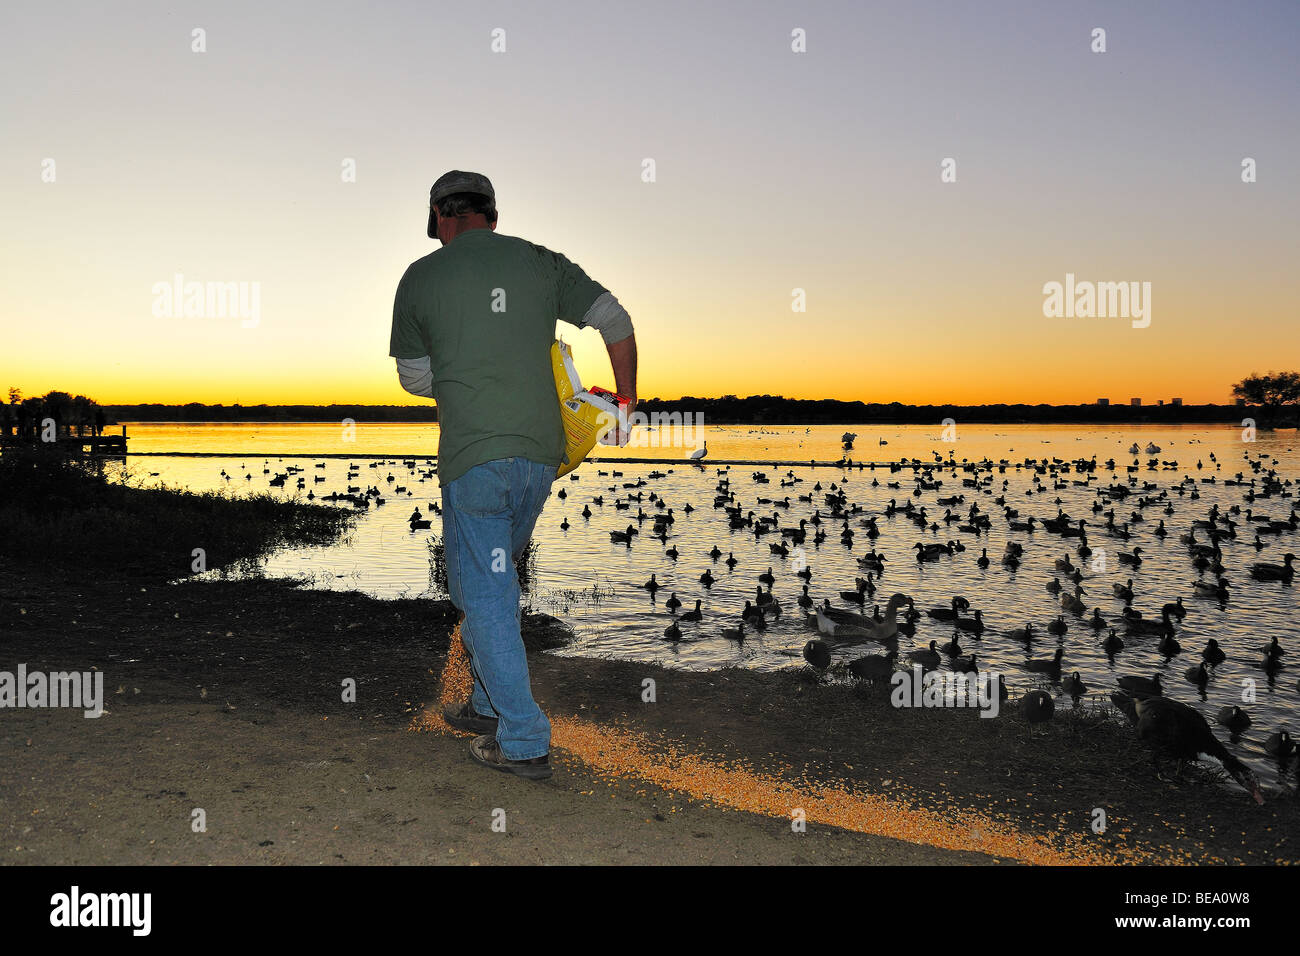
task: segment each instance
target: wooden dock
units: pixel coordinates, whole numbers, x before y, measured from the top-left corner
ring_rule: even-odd
[[[102,431],[97,436],[90,427],[70,428],[60,432],[54,442],[41,442],[38,435],[36,440],[11,434],[0,436],[0,449],[42,446],[81,456],[106,457],[125,457],[127,453],[127,431],[125,425],[120,425],[121,434],[106,434]]]

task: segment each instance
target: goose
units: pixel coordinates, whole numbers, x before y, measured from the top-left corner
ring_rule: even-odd
[[[1192,707],[1177,701],[1158,696],[1139,698],[1116,692],[1111,695],[1112,699],[1136,726],[1138,737],[1153,749],[1153,761],[1159,774],[1159,757],[1172,757],[1181,762],[1198,760],[1204,754],[1219,760],[1227,772],[1250,793],[1259,805],[1264,802],[1258,781],[1252,771],[1222,745],[1214,735],[1204,717]]]
[[[629,525],[625,531],[611,531],[609,532],[612,543],[625,543],[630,547],[632,536],[637,533],[637,529],[633,526]]]
[[[1070,613],[1080,616],[1086,612],[1086,605],[1081,598],[1083,592],[1082,588],[1076,585],[1076,591],[1074,594],[1062,593],[1059,597],[1059,603],[1062,608]]]
[[[1031,672],[1038,673],[1059,674],[1064,651],[1059,646],[1051,659],[1029,659],[1024,664],[1024,668]]]
[[[665,639],[675,643],[680,641],[682,636],[681,631],[675,621],[667,627],[663,633]]]
[[[1202,661],[1193,667],[1189,668],[1185,673],[1186,680],[1202,689],[1208,684],[1209,678],[1209,674],[1206,663]]]
[[[1119,687],[1133,695],[1162,696],[1163,692],[1160,676],[1157,672],[1152,678],[1137,676],[1121,676],[1117,681]]]
[[[1076,698],[1082,697],[1086,694],[1088,689],[1086,684],[1081,679],[1079,672],[1075,671],[1071,675],[1063,684],[1063,688],[1071,697]]]
[[[715,561],[721,557],[722,552],[715,546],[710,550],[709,554],[710,558]]]
[[[734,640],[738,642],[743,642],[745,637],[744,630],[744,622],[742,621],[737,628],[723,628],[721,632],[722,636],[729,640]]]
[[[818,670],[824,670],[831,664],[831,657],[828,645],[817,637],[808,641],[803,648],[803,656],[808,663]]]
[[[1028,692],[1020,699],[1019,706],[1021,713],[1029,724],[1043,723],[1051,719],[1054,713],[1055,706],[1051,695],[1039,688]]]
[[[1264,743],[1265,752],[1280,759],[1285,759],[1296,753],[1297,745],[1287,730],[1282,730],[1269,736]]]
[[[1122,585],[1117,583],[1112,584],[1112,589],[1115,596],[1127,602],[1131,602],[1134,596],[1133,587],[1133,580],[1129,578],[1126,584]]]
[[[687,621],[702,621],[701,599],[696,599],[694,610],[689,611],[681,615],[680,620]]]
[[[669,548],[665,551],[665,555],[675,562],[678,558],[680,553],[677,548],[674,546]]]
[[[1115,628],[1110,628],[1108,637],[1103,641],[1102,646],[1103,650],[1109,655],[1113,655],[1123,649],[1125,645],[1123,640],[1117,636]]]
[[[1201,653],[1202,660],[1212,667],[1216,667],[1221,664],[1226,660],[1226,654],[1220,647],[1216,639],[1210,638],[1207,642],[1206,646]]]
[[[729,551],[727,560],[724,562],[730,569],[734,569],[734,568],[738,562],[734,557],[734,553]]]
[[[950,657],[956,657],[962,654],[962,649],[959,643],[959,636],[954,632],[953,637],[947,642],[939,646],[939,650],[946,655]]]
[[[1251,565],[1251,574],[1256,580],[1267,581],[1282,581],[1289,584],[1294,575],[1293,562],[1296,556],[1288,551],[1283,557],[1283,564],[1256,563]]]
[[[1141,552],[1144,550],[1139,546],[1135,546],[1131,553],[1120,551],[1116,553],[1116,557],[1121,564],[1127,564],[1136,567],[1142,563]]]
[[[982,552],[976,563],[981,568],[988,568],[990,563],[987,553],[987,548],[982,548]]]
[[[584,519],[590,519],[592,513],[590,507],[585,504],[581,513]]]
[[[1046,589],[1049,593],[1058,594],[1062,591],[1062,586],[1058,578],[1054,577],[1046,586]]]
[[[1088,623],[1094,630],[1100,630],[1107,627],[1107,623],[1101,615],[1099,608],[1094,608],[1094,612]]]
[[[425,519],[421,520],[421,519],[412,518],[409,522],[411,532],[422,529],[427,529],[431,528],[431,520]]]
[[[775,579],[773,573],[773,569],[770,565],[768,569],[765,573],[758,575],[758,581],[765,584],[775,584]]]
[[[706,588],[711,587],[715,579],[708,569],[707,569],[700,575],[699,580]]]
[[[1051,622],[1047,626],[1047,631],[1056,636],[1066,633],[1068,629],[1068,625],[1065,621],[1063,616],[1058,615],[1057,619]]]
[[[802,609],[806,610],[812,607],[814,602],[809,593],[809,586],[805,584],[802,588],[802,593],[797,599],[797,603]]]
[[[976,635],[982,635],[985,628],[982,618],[982,612],[976,609],[972,618],[958,618],[953,622],[956,627],[963,631]]]
[[[1172,634],[1165,633],[1157,647],[1158,652],[1167,657],[1172,657],[1181,653],[1181,645]]]
[[[675,591],[670,594],[669,599],[665,602],[665,606],[670,612],[674,612],[682,606],[682,602],[677,598]]]
[[[900,593],[896,593],[888,600],[882,621],[876,621],[870,618],[854,616],[852,622],[842,622],[843,618],[836,620],[826,613],[828,609],[818,608],[816,614],[819,631],[827,636],[862,638],[883,642],[895,640],[899,630],[897,611],[908,602],[908,598]]]
[[[910,651],[906,655],[908,659],[926,668],[933,669],[939,666],[941,658],[939,653],[936,649],[938,641],[930,640],[928,649],[922,649]]]
[[[570,528],[570,524],[568,521],[566,516],[562,521],[560,527],[562,531],[566,531]]]
[[[662,586],[656,581],[656,576],[653,572],[650,579],[643,584],[642,588],[654,594]]]
[[[1221,707],[1216,716],[1219,723],[1229,728],[1232,733],[1239,733],[1249,727],[1252,722],[1248,713],[1240,707],[1235,705]]]

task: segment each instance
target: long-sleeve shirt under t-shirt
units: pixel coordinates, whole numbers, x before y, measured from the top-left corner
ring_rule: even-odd
[[[440,427],[438,467],[440,482],[450,482],[478,463],[517,456],[558,467],[564,460],[566,444],[549,356],[557,321],[600,328],[607,342],[631,335],[630,321],[607,290],[566,257],[519,238],[501,235],[489,229],[471,229],[409,266],[398,285],[393,315],[389,353],[400,362],[404,386],[415,392],[427,387],[437,404]],[[428,382],[412,385],[428,361]]]

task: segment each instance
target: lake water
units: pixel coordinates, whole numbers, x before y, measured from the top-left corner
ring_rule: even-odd
[[[1262,537],[1266,547],[1257,553],[1245,509],[1286,520],[1291,510],[1300,461],[1295,431],[1264,432],[1248,443],[1239,428],[1221,426],[959,425],[954,433],[922,426],[709,426],[683,443],[678,435],[627,450],[599,448],[599,454],[662,459],[662,463],[587,463],[557,483],[538,525],[532,605],[572,624],[578,640],[558,653],[648,661],[695,669],[737,666],[765,670],[804,665],[799,652],[811,634],[795,601],[804,582],[794,574],[796,557],[777,558],[768,545],[781,537],[730,529],[724,512],[713,507],[722,458],[766,461],[727,469],[736,504],[759,515],[778,513],[781,528],[829,511],[823,496],[835,484],[863,511],[849,518],[853,543],[840,543],[840,521],[827,520],[825,543],[804,542],[812,597],[852,609],[839,595],[864,574],[855,560],[873,547],[889,559],[874,604],[902,591],[923,611],[963,594],[984,615],[984,639],[960,641],[987,669],[1003,673],[1015,697],[1030,686],[1062,689],[1023,669],[1027,647],[1004,633],[1032,621],[1038,633],[1027,656],[1044,659],[1064,647],[1063,674],[1078,671],[1094,697],[1105,698],[1119,674],[1163,675],[1167,695],[1198,705],[1214,724],[1214,712],[1254,688],[1253,727],[1229,743],[1268,782],[1278,783],[1280,769],[1261,749],[1266,736],[1283,727],[1298,731],[1300,637],[1295,586],[1251,580],[1248,565],[1300,550],[1295,532]],[[265,491],[273,474],[301,467],[276,494],[316,496],[375,485],[388,500],[363,512],[350,538],[331,547],[284,550],[265,561],[269,574],[307,577],[315,587],[357,589],[382,597],[442,596],[431,589],[429,542],[440,530],[429,504],[440,499],[430,457],[436,450],[437,426],[398,424],[344,426],[311,424],[129,424],[132,473],[142,480],[202,490]],[[1111,586],[1133,578],[1134,607],[1157,620],[1163,604],[1181,597],[1189,612],[1177,631],[1183,653],[1166,659],[1154,638],[1126,637],[1127,647],[1112,659],[1101,650],[1096,632],[1068,613],[1069,631],[1058,639],[1043,630],[1061,611],[1045,584],[1059,576],[1053,561],[1068,554],[1084,572],[1085,603],[1113,622],[1123,607]],[[1238,537],[1222,545],[1232,595],[1225,605],[1195,596],[1190,584],[1199,577],[1179,536],[1214,506],[1240,508]],[[809,460],[836,461],[845,430],[857,432],[854,460],[991,460],[993,482],[978,489],[962,486],[966,471],[935,467],[932,477],[942,485],[916,495],[912,469],[811,467]],[[1054,517],[1058,507],[1088,521],[1090,546],[1110,557],[1103,571],[1076,555],[1076,539],[1008,530],[997,495],[1022,516]],[[785,614],[741,645],[722,637],[770,566]],[[1121,524],[1136,510],[1145,514],[1128,541],[1109,536],[1092,508],[1098,489],[1135,477],[1139,483],[1125,502],[1103,502]],[[649,520],[630,546],[611,543],[609,532],[634,524],[638,507],[653,515],[652,491],[675,511],[667,542],[653,539]],[[965,494],[955,513],[963,516],[974,502],[992,518],[992,529],[979,537],[944,525],[938,497]],[[1063,474],[1064,487],[1020,464],[1027,459],[1069,461],[1095,458],[1100,464],[1090,487],[1074,484],[1085,475]],[[1212,636],[1228,654],[1203,694],[1183,676]],[[701,599],[704,622],[681,624],[682,643],[668,644],[662,633],[673,619],[663,604],[673,590],[688,609]],[[1239,475],[1258,481],[1270,468],[1286,483],[1276,496],[1247,502],[1247,486],[1224,484]],[[914,636],[900,639],[901,651],[951,638],[951,627],[922,616]],[[953,539],[965,543],[966,551],[918,566],[913,544]],[[924,507],[941,530],[922,530],[902,515],[884,516],[891,499]],[[1265,673],[1261,648],[1276,634],[1287,651],[1288,667]],[[1012,573],[998,561],[1008,540],[1024,544],[1023,563]],[[882,651],[877,644],[834,646],[837,661]],[[1137,570],[1119,565],[1112,555],[1140,545],[1144,562]],[[413,507],[434,520],[433,529],[412,532],[407,523]],[[704,439],[709,455],[702,469],[681,460]],[[872,542],[858,522],[877,514],[880,536]],[[233,454],[227,457],[138,456],[139,452]],[[707,554],[715,546],[738,560],[734,570]],[[654,600],[641,586],[653,572],[663,587]],[[1167,498],[1140,510],[1137,498],[1163,492]],[[1133,443],[1160,446],[1157,454],[1129,454]],[[631,493],[645,496],[625,511],[614,506]],[[790,501],[789,509],[758,503],[758,497]],[[717,578],[710,589],[698,582],[705,568]],[[1171,534],[1163,539],[1151,533],[1161,518]],[[993,561],[986,570],[975,563],[984,547]],[[350,463],[361,473],[349,483]]]

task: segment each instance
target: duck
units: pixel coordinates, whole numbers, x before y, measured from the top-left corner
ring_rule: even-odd
[[[1152,678],[1137,676],[1122,676],[1116,681],[1119,687],[1134,696],[1163,696],[1163,691],[1160,674],[1156,673]]]
[[[656,581],[656,576],[653,572],[650,579],[643,584],[642,588],[654,594],[662,586]]]
[[[972,618],[963,618],[959,617],[952,622],[957,628],[965,632],[978,636],[982,635],[985,628],[982,618],[982,611],[976,609]]]
[[[1143,550],[1140,546],[1135,546],[1131,552],[1126,552],[1120,551],[1116,553],[1116,558],[1121,564],[1125,564],[1136,567],[1141,565],[1142,561],[1141,554]]]
[[[1088,624],[1095,630],[1100,630],[1107,627],[1107,623],[1101,615],[1100,608],[1096,607],[1094,610],[1093,615],[1089,620]]]
[[[1269,735],[1264,744],[1265,753],[1284,760],[1297,752],[1297,744],[1286,729]]]
[[[1203,754],[1217,759],[1228,773],[1249,792],[1259,805],[1264,802],[1258,781],[1253,773],[1241,760],[1230,754],[1214,735],[1204,717],[1193,708],[1178,701],[1159,696],[1138,697],[1116,692],[1111,695],[1112,700],[1135,724],[1138,738],[1152,748],[1154,761],[1158,774],[1160,757],[1173,757],[1180,761],[1197,761]]]
[[[1228,705],[1219,709],[1216,716],[1219,723],[1227,727],[1233,733],[1239,733],[1249,727],[1252,722],[1248,713],[1238,705]]]
[[[1112,584],[1112,589],[1115,596],[1127,602],[1131,602],[1134,598],[1133,581],[1130,577],[1125,585],[1116,583]]]
[[[609,532],[612,543],[625,543],[630,546],[632,536],[637,533],[637,529],[630,524],[625,531],[611,531]]]
[[[1030,643],[1033,639],[1033,631],[1034,625],[1031,623],[1027,623],[1024,628],[1018,628],[1008,631],[1006,636],[1014,640]]]
[[[937,640],[931,640],[927,649],[920,649],[909,651],[906,656],[910,660],[924,668],[935,669],[940,665],[941,657],[937,649]]]
[[[700,575],[699,580],[706,588],[711,587],[715,579],[708,569],[707,569]]]
[[[1157,648],[1158,652],[1167,657],[1172,657],[1181,653],[1181,643],[1171,634],[1166,633],[1162,637],[1160,642]]]
[[[1226,654],[1220,647],[1216,639],[1210,638],[1207,642],[1206,646],[1201,653],[1202,658],[1210,667],[1216,667],[1221,664],[1226,660]]]
[[[1251,565],[1251,574],[1256,580],[1265,581],[1279,581],[1290,583],[1294,575],[1293,562],[1296,556],[1288,551],[1283,557],[1283,564],[1256,563]]]
[[[1063,682],[1063,688],[1071,697],[1078,698],[1084,696],[1088,690],[1087,686],[1081,679],[1079,672],[1075,671],[1071,675],[1067,680]]]
[[[675,591],[670,594],[669,599],[665,602],[665,606],[670,612],[674,612],[682,606],[682,602],[677,598]]]
[[[797,599],[798,605],[805,611],[812,607],[814,602],[809,593],[809,585],[806,584],[802,586],[802,593]]]
[[[933,607],[924,612],[932,619],[943,621],[953,621],[957,619],[961,610],[969,610],[969,603],[965,598],[958,596],[952,596],[950,607]]]
[[[977,656],[973,653],[968,656],[959,656],[954,658],[951,662],[951,666],[954,671],[960,673],[978,673]]]
[[[563,531],[567,531],[571,526],[567,519],[567,515],[562,521],[559,528]]]
[[[1048,659],[1029,659],[1023,664],[1026,670],[1036,673],[1059,673],[1064,652],[1059,646],[1054,653],[1053,657]]]
[[[867,655],[849,662],[848,671],[855,678],[873,683],[880,680],[887,680],[893,675],[896,656],[893,652],[881,655]]]
[[[1185,673],[1186,680],[1202,689],[1208,684],[1209,678],[1209,674],[1206,663],[1203,661],[1188,669]]]
[[[1102,646],[1103,650],[1109,655],[1113,655],[1123,649],[1125,645],[1123,640],[1117,636],[1115,628],[1110,628],[1108,637],[1103,641]]]
[[[984,569],[989,567],[990,563],[987,553],[987,548],[982,548],[982,552],[976,563],[980,568]]]
[[[743,643],[745,637],[743,620],[736,628],[723,628],[721,631],[722,636],[727,639]]]
[[[956,657],[962,654],[962,649],[960,645],[958,635],[954,632],[953,638],[938,647],[941,652],[951,657]]]
[[[680,620],[685,621],[702,621],[701,599],[696,599],[694,609],[681,615]]]
[[[1022,715],[1031,725],[1045,722],[1050,720],[1054,714],[1055,704],[1050,694],[1041,689],[1029,690],[1020,700],[1019,708]]]
[[[1058,636],[1066,633],[1068,629],[1068,625],[1065,621],[1063,616],[1058,615],[1057,619],[1049,623],[1046,628],[1049,633]]]
[[[1280,644],[1278,637],[1276,635],[1271,638],[1270,643],[1261,649],[1264,655],[1264,668],[1276,667],[1285,653]]]
[[[665,639],[675,643],[681,640],[682,634],[678,625],[675,621],[667,627],[663,633]]]
[[[758,577],[758,581],[765,584],[775,584],[775,578],[773,574],[773,569],[770,565],[766,572],[759,575]]]
[[[808,663],[818,670],[824,670],[831,664],[831,657],[828,645],[817,637],[808,641],[803,648],[803,657]]]

